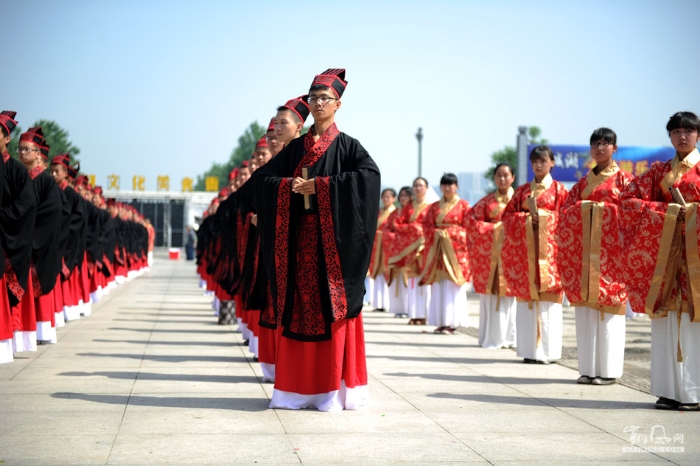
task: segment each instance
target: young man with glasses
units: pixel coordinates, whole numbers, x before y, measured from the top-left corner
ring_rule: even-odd
[[[61,266],[58,231],[61,223],[62,207],[61,193],[51,176],[45,172],[41,148],[46,145],[43,135],[42,128],[31,128],[21,135],[18,147],[19,158],[26,168],[31,179],[37,202],[37,206],[32,245],[32,280],[33,296],[22,298],[33,300],[26,308],[30,308],[32,303],[36,309],[35,338],[38,342],[56,343],[55,318],[55,306],[53,292]]]
[[[36,334],[20,332],[35,332],[35,317],[32,325],[30,312],[23,313],[20,305],[29,288],[29,281],[32,241],[36,211],[36,199],[31,180],[25,167],[7,152],[10,136],[17,123],[14,119],[16,112],[4,110],[0,115],[0,129],[2,133],[0,148],[3,157],[4,183],[0,211],[0,237],[6,265],[9,260],[9,267],[5,267],[5,278],[9,303],[14,324],[9,330],[12,335],[10,339],[13,352],[36,351]],[[0,349],[2,360],[7,361],[7,329],[1,330],[0,341],[4,342],[4,349]],[[24,323],[21,317],[25,317],[30,320]],[[6,294],[4,289],[0,294]],[[7,305],[0,303],[3,308]]]
[[[380,174],[376,164],[358,141],[339,131],[335,123],[335,113],[341,106],[341,97],[347,85],[344,69],[330,69],[314,78],[309,93],[309,102],[314,124],[304,137],[293,140],[256,175],[254,204],[258,215],[258,229],[264,251],[270,252],[263,257],[270,281],[275,314],[271,318],[283,328],[276,363],[276,378],[270,407],[292,409],[315,407],[324,412],[362,407],[368,399],[366,363],[361,312],[364,294],[364,279],[368,268],[376,228],[380,191]]]

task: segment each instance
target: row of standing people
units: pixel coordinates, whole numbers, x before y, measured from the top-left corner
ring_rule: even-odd
[[[154,237],[153,227],[132,208],[103,198],[101,187],[91,187],[85,175],[79,175],[79,164],[73,163],[69,154],[60,154],[49,158],[50,148],[40,127],[31,128],[19,136],[17,158],[13,158],[8,151],[11,135],[17,124],[15,111],[2,111],[0,115],[0,153],[4,159],[0,166],[0,179],[4,183],[0,192],[0,237],[2,244],[0,259],[4,259],[4,268],[0,270],[0,363],[13,362],[15,352],[37,351],[37,344],[57,343],[56,327],[64,326],[66,321],[75,320],[91,314],[91,305],[115,286],[147,270]]]
[[[368,398],[364,335],[361,316],[364,276],[369,264],[379,199],[379,169],[358,141],[339,131],[334,116],[341,106],[341,97],[347,85],[344,69],[329,69],[314,78],[308,94],[291,100],[278,108],[265,136],[259,140],[253,157],[232,171],[229,184],[212,203],[198,230],[197,268],[202,284],[214,297],[213,305],[218,312],[220,324],[237,323],[249,350],[260,363],[264,381],[275,383],[270,407],[292,409],[315,407],[323,411],[357,408],[365,404]],[[315,121],[305,135],[301,135],[305,120],[311,113]]]
[[[456,185],[456,178],[448,174],[441,179],[442,198],[428,207],[422,200],[425,179],[420,178],[399,192],[400,207],[393,211],[392,190],[384,191],[369,277],[375,281],[370,295],[375,307],[390,307],[395,314],[408,314],[411,323],[436,325],[436,333],[450,333],[467,318],[466,296],[461,288],[458,294],[447,294],[444,285],[437,288],[440,297],[435,301],[437,274],[455,290],[471,277],[475,291],[480,295],[479,345],[494,348],[517,346],[517,354],[527,363],[550,363],[561,358],[564,293],[575,310],[579,373],[578,384],[609,385],[623,375],[626,306],[652,317],[652,393],[659,396],[656,408],[697,410],[700,399],[700,365],[695,349],[700,342],[699,326],[694,307],[700,305],[700,268],[697,209],[700,171],[697,143],[700,120],[691,112],[679,112],[671,117],[666,128],[677,154],[673,160],[656,164],[637,178],[619,169],[613,158],[617,148],[617,136],[610,128],[597,128],[590,137],[592,169],[569,191],[551,176],[555,156],[547,146],[536,146],[529,156],[535,178],[513,190],[514,172],[508,164],[498,164],[494,174],[495,191],[470,208],[464,203],[454,216],[448,206],[457,204],[449,186]],[[463,280],[454,272],[461,268]]]

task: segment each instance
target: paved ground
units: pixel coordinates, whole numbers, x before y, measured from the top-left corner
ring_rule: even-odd
[[[267,409],[272,386],[260,383],[261,373],[232,327],[216,326],[207,298],[198,290],[192,263],[157,260],[152,272],[123,286],[94,307],[94,315],[59,329],[59,343],[21,356],[13,363],[0,366],[0,462],[8,465],[139,464],[265,464],[326,465],[342,464],[471,465],[560,464],[621,465],[700,464],[700,413],[661,412],[653,409],[654,396],[624,385],[602,387],[575,385],[576,371],[562,365],[536,366],[522,364],[511,350],[482,350],[470,334],[432,335],[381,312],[364,314],[372,405],[365,410],[334,413]],[[634,322],[631,327],[636,340],[648,339],[648,323]],[[633,437],[640,446],[658,451],[631,452]]]

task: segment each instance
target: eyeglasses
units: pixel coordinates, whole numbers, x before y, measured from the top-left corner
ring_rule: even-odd
[[[310,104],[314,104],[317,102],[323,105],[327,104],[329,101],[336,100],[335,98],[327,96],[323,96],[317,97],[313,96],[308,98],[308,103]]]
[[[39,151],[39,149],[37,148],[19,147],[16,150],[17,153],[23,153],[35,151]]]
[[[589,144],[592,149],[600,148],[604,149],[613,144],[607,142],[597,142]]]

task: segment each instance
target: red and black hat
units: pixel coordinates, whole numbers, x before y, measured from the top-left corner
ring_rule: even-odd
[[[275,117],[273,117],[270,121],[269,126],[268,124],[267,132],[274,131],[275,121]]]
[[[1,112],[0,113],[0,123],[5,129],[9,136],[18,123],[15,119],[16,113],[15,111],[10,111],[6,110]]]
[[[109,198],[107,199],[106,200],[106,205],[109,207],[116,207],[116,199],[114,198]]]
[[[88,179],[86,175],[77,175],[79,176],[75,177],[75,183],[74,181],[75,186],[81,186],[88,187],[89,181],[88,183]]]
[[[80,164],[79,162],[74,165],[67,168],[67,173],[69,178],[74,179],[75,179],[78,174],[80,171]]]
[[[92,192],[93,190],[93,194],[100,196],[102,196],[103,192],[103,190],[101,186],[94,186]]]
[[[239,168],[248,168],[250,164],[248,160],[243,160],[245,161],[242,161]]]
[[[256,149],[264,147],[265,148],[269,147],[268,146],[268,144],[266,136],[262,136],[257,142],[256,145]]]
[[[42,157],[48,162],[48,158],[50,149],[50,146],[44,141],[43,145],[39,145],[40,152]]]
[[[229,178],[228,176],[229,181],[230,181],[236,178],[238,174],[239,170],[238,168],[234,168],[229,174]]]
[[[52,166],[53,165],[61,165],[65,167],[67,169],[69,168],[71,163],[71,159],[69,154],[60,154],[55,156],[54,156],[51,161]]]
[[[330,88],[336,95],[339,100],[347,85],[347,81],[345,79],[345,69],[329,69],[318,75],[316,75],[311,85],[311,87],[319,84]]]
[[[20,142],[28,142],[35,145],[39,147],[43,146],[45,144],[45,140],[43,135],[43,131],[41,127],[30,128],[27,132],[20,134]]]
[[[296,115],[300,118],[302,122],[305,122],[310,112],[310,107],[308,103],[308,95],[304,95],[290,100],[282,106],[297,114]]]

